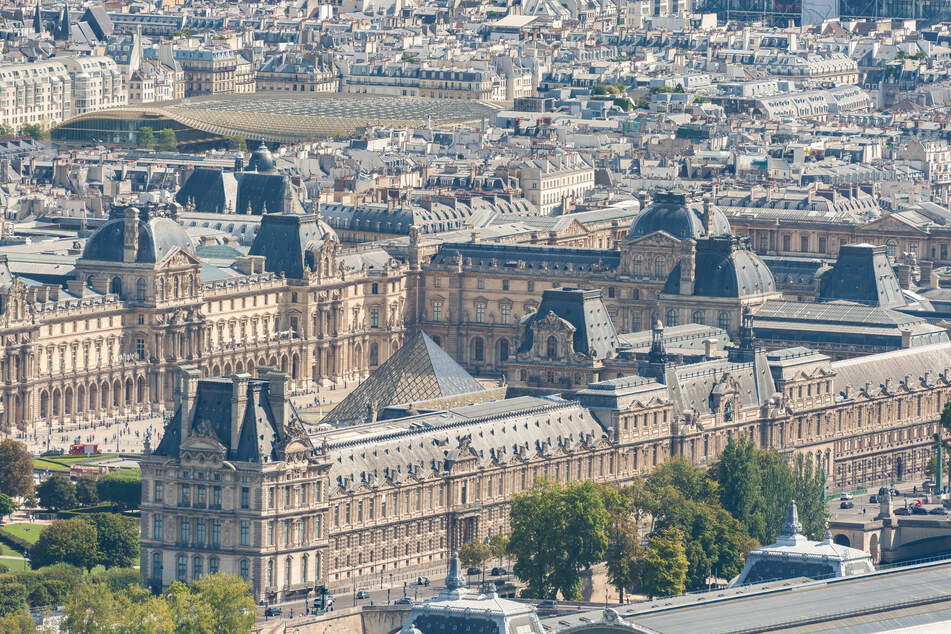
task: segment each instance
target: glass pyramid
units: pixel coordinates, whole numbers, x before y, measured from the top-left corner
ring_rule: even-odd
[[[483,391],[484,387],[478,382],[425,333],[419,332],[399,349],[322,419],[321,423],[346,424],[355,424],[369,421],[371,409],[378,414],[387,407]]]

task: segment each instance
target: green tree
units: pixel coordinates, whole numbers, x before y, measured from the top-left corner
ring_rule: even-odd
[[[115,632],[119,626],[121,619],[121,609],[116,598],[116,594],[104,584],[92,582],[88,577],[83,579],[79,586],[71,592],[64,607],[65,615],[65,631],[81,634],[105,634]]]
[[[40,506],[47,509],[54,511],[73,508],[77,506],[76,487],[69,480],[62,476],[54,475],[46,479],[38,488],[37,491]]]
[[[0,124],[0,135],[7,136],[12,136],[15,134],[15,130],[10,126],[6,124]]]
[[[0,616],[5,616],[18,613],[26,609],[27,605],[27,586],[12,578],[0,579]]]
[[[608,544],[605,556],[609,581],[619,592],[620,602],[624,604],[624,592],[636,593],[641,589],[644,570],[644,550],[641,546],[637,523],[630,514],[614,518],[608,530]]]
[[[505,555],[507,550],[509,540],[508,536],[498,533],[490,536],[488,545],[491,551],[493,557],[497,558],[499,567],[502,563],[502,559]]]
[[[4,517],[8,516],[15,512],[19,505],[17,503],[14,499],[7,495],[0,493],[0,523],[2,523]]]
[[[136,132],[136,146],[144,148],[152,148],[155,144],[156,141],[153,129],[149,126],[140,126]]]
[[[814,540],[819,540],[823,538],[826,532],[826,522],[828,515],[825,497],[825,474],[804,454],[797,454],[791,466],[794,478],[794,486],[791,499],[796,501],[804,534]]]
[[[77,502],[83,506],[95,505],[99,500],[97,489],[96,480],[89,477],[79,477],[75,484]]]
[[[711,474],[719,484],[719,498],[724,508],[744,525],[746,532],[760,543],[770,543],[766,517],[765,501],[762,494],[762,475],[755,445],[750,439],[736,439],[731,437],[718,460],[711,469]]]
[[[33,634],[37,631],[34,622],[30,615],[24,611],[20,611],[15,613],[0,616],[0,632],[7,634]]]
[[[706,476],[705,470],[678,457],[670,460],[658,466],[648,478],[646,484],[647,493],[656,501],[661,497],[661,493],[667,488],[673,488],[689,500],[701,502],[712,502],[717,500],[717,483]]]
[[[20,135],[22,136],[31,138],[35,140],[42,140],[48,138],[48,132],[38,125],[30,124],[24,124],[20,130]]]
[[[28,497],[33,494],[34,488],[32,458],[23,444],[11,439],[0,440],[0,492],[11,497]]]
[[[565,486],[541,479],[528,491],[513,498],[511,508],[511,532],[508,551],[515,559],[514,573],[529,586],[522,592],[525,597],[553,599],[560,593],[565,600],[577,600],[580,596],[580,571],[602,560],[608,542],[604,530],[609,518],[599,486],[590,481]]]
[[[213,634],[215,630],[215,617],[210,606],[195,594],[191,590],[186,584],[176,581],[169,588],[164,596],[173,616],[175,632],[187,632],[191,634]]]
[[[485,562],[492,555],[492,551],[488,545],[478,540],[472,540],[463,545],[459,550],[458,554],[460,561],[465,568],[481,568]]]
[[[191,585],[191,590],[206,604],[210,607],[214,616],[214,626],[213,631],[217,634],[226,634],[250,632],[255,620],[256,609],[254,600],[250,592],[250,585],[238,576],[224,573],[216,573],[202,578]]]
[[[130,586],[141,587],[143,580],[141,573],[137,569],[130,567],[124,568],[112,568],[104,570],[93,575],[93,579],[98,582],[106,584],[113,592],[118,592]]]
[[[242,151],[242,152],[247,150],[247,145],[245,137],[238,135],[234,135],[229,140],[229,146],[231,150],[238,151]]]
[[[175,623],[169,604],[162,598],[153,595],[145,589],[135,585],[130,585],[118,594],[118,607],[122,616],[118,624],[113,631],[119,634],[163,634],[174,631],[191,631],[189,630],[176,630]]]
[[[122,508],[129,510],[138,508],[141,502],[141,490],[142,486],[141,473],[137,470],[115,472],[104,475],[97,480],[97,490],[100,501],[107,501],[117,504]]]
[[[687,572],[689,566],[684,546],[683,535],[677,529],[666,529],[658,533],[653,534],[649,539],[644,560],[644,572],[643,591],[651,597],[663,597],[678,596],[684,592]]]
[[[138,525],[135,520],[113,513],[98,513],[89,515],[88,520],[96,527],[99,558],[97,562],[108,568],[116,567],[125,568],[133,566],[139,558],[139,534]]]
[[[159,132],[154,145],[159,149],[168,150],[176,150],[178,142],[174,130],[170,128],[163,128]]]
[[[95,525],[81,519],[54,520],[42,533],[30,552],[31,561],[34,566],[39,567],[62,562],[86,569],[90,569],[98,563],[97,538]]]

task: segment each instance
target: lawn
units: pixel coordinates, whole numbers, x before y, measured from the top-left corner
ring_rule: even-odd
[[[34,470],[43,471],[59,472],[64,473],[69,471],[69,466],[66,466],[58,462],[54,462],[43,458],[33,458],[33,466]]]
[[[0,541],[0,557],[22,557],[22,554],[18,552],[6,544]]]
[[[0,532],[22,539],[32,544],[37,541],[42,530],[46,528],[45,524],[22,523],[13,523],[0,526]]]
[[[31,568],[26,559],[20,558],[15,559],[9,558],[0,558],[0,564],[7,567],[10,572],[15,572],[31,570]]]

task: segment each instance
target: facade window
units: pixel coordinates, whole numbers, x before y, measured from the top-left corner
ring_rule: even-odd
[[[136,283],[136,299],[139,301],[144,301],[146,298],[146,284],[145,279],[139,278]]]
[[[433,302],[432,306],[433,318],[434,321],[441,321],[441,316],[442,302]]]
[[[729,313],[725,312],[720,312],[718,316],[718,327],[724,330],[728,330],[730,325]]]
[[[163,502],[163,483],[159,481],[154,481],[154,487],[153,502]]]
[[[801,236],[801,246],[800,250],[803,252],[808,252],[809,250],[809,237],[807,236]]]
[[[145,360],[145,340],[141,337],[137,337],[135,341],[135,350],[136,356],[138,360]]]
[[[665,267],[665,263],[662,257],[657,257],[654,261],[654,277],[657,279],[662,279],[666,277]]]
[[[161,541],[163,538],[163,517],[160,515],[154,515],[153,518],[153,525],[152,536],[153,540]]]
[[[220,486],[214,486],[212,492],[212,508],[220,508],[221,504],[221,490]]]
[[[285,564],[285,587],[290,587],[292,583],[292,568],[293,562],[292,557],[287,557]]]
[[[201,578],[203,571],[203,566],[202,557],[195,555],[192,560],[192,580],[195,581]]]
[[[820,236],[818,239],[818,249],[819,253],[825,253],[827,248],[827,238]]]
[[[177,561],[176,578],[179,580],[184,582],[187,581],[187,557],[183,554],[179,554],[177,557]]]
[[[208,570],[209,574],[216,574],[219,570],[219,561],[217,557],[213,556],[209,558],[208,565]]]
[[[693,312],[692,319],[693,323],[698,324],[704,324],[705,315],[704,317],[704,311],[698,310]]]
[[[180,543],[184,545],[188,544],[190,540],[190,527],[191,523],[189,518],[180,518]]]
[[[240,563],[239,569],[240,575],[245,581],[249,581],[249,562],[247,559],[243,559]]]
[[[502,279],[502,290],[505,291],[509,291],[509,285],[510,287],[509,281],[508,279],[504,279],[503,281]]]
[[[897,256],[897,241],[893,240],[894,239],[890,239],[886,241],[886,251],[888,257],[893,258]]]
[[[379,310],[375,308],[370,310],[370,328],[379,328]]]
[[[180,491],[180,506],[185,507],[190,506],[190,488],[188,484],[182,484]]]
[[[159,581],[163,580],[163,564],[162,555],[159,551],[152,554],[152,579]]]
[[[557,350],[557,339],[553,336],[549,336],[546,343],[546,357],[551,360],[556,359],[558,355]]]
[[[509,324],[511,320],[511,305],[507,304],[503,304],[500,306],[501,316],[501,324]]]
[[[374,367],[379,365],[379,345],[375,342],[370,344],[369,353],[369,366]]]
[[[211,547],[216,548],[220,547],[221,524],[220,520],[214,520],[212,524],[211,543],[210,542]]]
[[[480,338],[476,338],[473,342],[473,361],[480,362],[484,361],[484,341]]]
[[[476,322],[481,323],[485,321],[485,304],[476,304],[475,308],[476,314]]]
[[[240,504],[242,509],[249,509],[250,492],[248,487],[242,487],[240,494]]]
[[[782,236],[783,244],[783,251],[787,252],[791,251],[791,236],[787,234]]]
[[[241,521],[240,528],[240,546],[250,546],[250,521]]]
[[[609,287],[608,288],[608,298],[615,298],[615,287],[611,286]]]
[[[528,281],[527,284],[527,291],[530,292],[534,292],[534,281]]]
[[[477,278],[477,288],[480,289],[484,289],[485,285],[485,282],[483,278]]]
[[[195,542],[198,547],[204,547],[205,543],[206,533],[206,528],[205,521],[201,519],[196,519],[196,537]]]
[[[374,295],[380,294],[379,293],[378,283],[372,283],[371,286],[371,294]]]
[[[498,358],[499,362],[508,360],[510,351],[509,346],[509,342],[505,339],[501,339],[499,342],[499,356]]]
[[[669,309],[666,314],[666,327],[674,327],[678,325],[678,311],[675,309]]]

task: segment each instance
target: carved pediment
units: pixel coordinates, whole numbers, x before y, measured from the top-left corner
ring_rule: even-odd
[[[200,263],[198,259],[179,247],[171,250],[162,261],[157,268],[173,269],[184,268],[192,266],[198,266]]]

